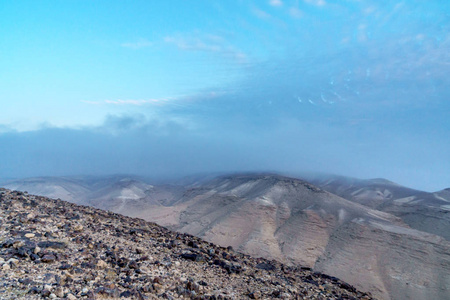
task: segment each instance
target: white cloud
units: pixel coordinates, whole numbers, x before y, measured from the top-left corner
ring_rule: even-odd
[[[283,4],[284,3],[280,0],[270,0],[269,3],[271,6],[282,6]]]
[[[157,98],[149,99],[122,99],[94,101],[90,101],[82,100],[81,102],[92,105],[114,105],[123,106],[130,105],[134,106],[151,105],[156,105],[160,106],[163,105],[186,106],[186,103],[205,100],[209,100],[223,96],[227,92],[221,91],[217,91],[211,90],[189,95],[180,95],[172,97]]]
[[[132,105],[139,106],[147,104],[162,104],[167,101],[175,99],[176,98],[161,98],[159,99],[149,99],[145,100],[141,99],[122,99],[112,100],[94,101],[90,101],[82,100],[83,103],[85,103],[93,105],[110,104],[117,105]]]
[[[127,48],[133,49],[135,50],[143,48],[152,46],[152,43],[146,39],[142,38],[141,38],[134,42],[132,42],[122,43],[121,46]]]
[[[326,5],[326,1],[324,0],[304,0],[305,3],[314,5],[318,6],[322,6]]]
[[[173,44],[182,50],[200,51],[213,52],[218,52],[222,50],[222,46],[216,43],[217,42],[209,39],[209,43],[202,40],[198,38],[187,38],[168,36],[164,38],[164,42]]]
[[[292,7],[289,9],[289,13],[292,17],[297,18],[301,18],[303,16],[303,12],[299,9],[296,7]]]
[[[268,20],[272,19],[272,16],[267,12],[258,8],[254,7],[252,10],[253,13],[259,18],[264,20]]]
[[[221,55],[232,59],[240,63],[247,63],[247,55],[242,51],[236,48],[232,45],[224,38],[222,36],[210,34],[201,34],[197,33],[192,35],[187,34],[183,36],[166,36],[163,42],[174,45],[179,49],[185,51],[196,51],[216,53]]]

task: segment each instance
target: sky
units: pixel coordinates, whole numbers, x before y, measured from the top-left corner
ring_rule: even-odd
[[[450,187],[450,2],[445,0],[417,0],[401,1],[359,0],[177,1],[13,1],[5,0],[0,5],[0,178],[40,176],[129,174],[156,176],[181,176],[205,172],[268,171],[287,173],[320,172],[363,178],[385,178],[413,188],[434,191]]]

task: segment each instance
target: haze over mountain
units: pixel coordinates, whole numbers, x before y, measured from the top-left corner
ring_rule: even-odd
[[[223,246],[233,246],[237,251],[273,259],[289,264],[299,264],[342,279],[382,299],[444,299],[450,285],[450,243],[445,239],[447,223],[445,206],[437,206],[435,201],[430,202],[431,207],[442,217],[433,219],[434,226],[443,230],[432,234],[422,230],[423,210],[429,198],[419,201],[420,206],[400,199],[407,197],[419,197],[423,192],[403,187],[383,179],[369,180],[360,180],[341,177],[337,179],[322,179],[324,186],[333,187],[344,196],[352,194],[350,186],[359,193],[353,193],[356,199],[345,199],[302,180],[273,174],[241,174],[199,179],[185,180],[188,185],[152,184],[136,177],[116,178],[112,180],[80,178],[58,178],[36,179],[12,182],[4,186],[32,191],[34,187],[42,190],[45,181],[51,187],[49,196],[65,195],[74,198],[78,202],[153,221],[176,230],[193,234]],[[394,214],[379,210],[381,206]]]

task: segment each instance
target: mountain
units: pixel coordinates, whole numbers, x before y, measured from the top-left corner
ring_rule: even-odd
[[[249,175],[222,176],[204,185],[187,190],[180,201],[174,204],[171,214],[167,214],[167,208],[163,208],[160,215],[157,205],[141,215],[181,232],[187,232],[223,246],[229,245],[241,252],[277,260],[292,265],[300,264],[343,279],[380,298],[387,299],[422,299],[426,298],[441,299],[447,294],[450,281],[450,244],[438,236],[412,229],[398,217],[352,202],[320,189],[302,180],[275,175]]]
[[[140,299],[274,299],[372,299],[368,294],[360,292],[350,285],[336,278],[304,269],[286,266],[274,261],[253,258],[236,252],[229,248],[220,247],[195,237],[170,231],[153,223],[59,200],[55,200],[0,188],[0,229],[2,234],[0,240],[0,299]]]
[[[131,215],[138,214],[142,209],[146,209],[155,204],[168,205],[173,201],[181,196],[185,188],[180,185],[162,184],[154,185],[148,184],[146,179],[137,176],[123,175],[115,175],[113,176],[98,177],[92,176],[60,177],[41,177],[16,180],[11,180],[0,182],[2,186],[14,190],[26,191],[32,194],[37,194],[56,199],[60,199],[74,203],[84,205],[88,205],[103,209]]]
[[[85,199],[91,192],[91,188],[87,181],[77,177],[37,177],[35,178],[29,178],[17,180],[9,180],[1,182],[1,186],[7,187],[13,190],[26,191],[34,194],[47,196],[53,198],[60,198],[75,203],[84,204],[86,203]]]
[[[96,180],[94,184],[85,179],[83,184],[91,190],[84,199],[84,203],[152,221],[177,231],[192,234],[225,247],[231,246],[239,252],[279,261],[291,266],[302,266],[343,279],[361,290],[370,292],[379,299],[445,299],[450,285],[450,243],[437,235],[418,230],[409,224],[407,218],[401,214],[396,215],[380,209],[409,208],[414,216],[422,216],[413,209],[423,209],[424,205],[415,206],[394,200],[420,195],[420,191],[409,189],[383,179],[360,181],[356,179],[339,178],[341,181],[328,182],[322,190],[320,182],[311,180],[315,185],[303,180],[272,174],[239,174],[185,181],[185,186],[168,184],[162,185],[152,184],[135,177],[118,177],[113,180]],[[324,190],[332,186],[336,187],[333,194]]]
[[[307,180],[327,191],[342,197],[353,202],[359,203],[375,209],[393,214],[399,217],[412,228],[441,236],[450,241],[450,193],[449,189],[433,193],[430,193],[412,189],[399,185],[384,179],[374,179],[364,180],[351,178],[340,176],[321,176],[309,178]]]

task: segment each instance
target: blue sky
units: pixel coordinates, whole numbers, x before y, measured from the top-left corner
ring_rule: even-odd
[[[3,1],[0,8],[0,155],[5,158],[0,163],[0,177],[85,174],[130,173],[149,175],[184,175],[197,172],[266,170],[286,172],[318,171],[365,178],[384,177],[409,186],[427,190],[437,190],[450,186],[450,98],[450,5],[448,1],[301,0],[291,1]]]

